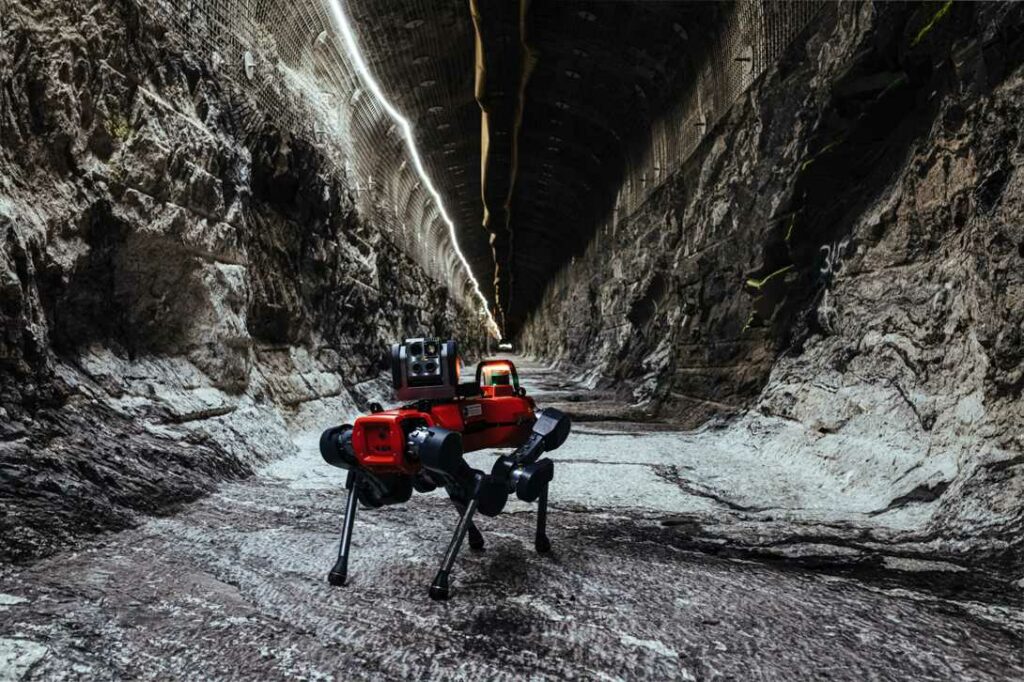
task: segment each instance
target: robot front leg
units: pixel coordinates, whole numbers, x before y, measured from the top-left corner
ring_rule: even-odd
[[[436,601],[448,600],[450,594],[449,583],[449,576],[462,543],[472,524],[472,518],[477,509],[479,500],[474,496],[466,505],[454,534],[445,554],[438,572],[430,588],[429,593],[430,598]]]
[[[348,493],[338,556],[336,562],[328,574],[328,582],[334,586],[344,586],[347,579],[347,569],[353,528],[357,507],[359,488],[362,482],[362,476],[357,472],[352,472],[352,484]]]
[[[424,427],[410,433],[409,440],[414,446],[425,470],[439,483],[443,483],[450,497],[462,513],[461,518],[446,552],[440,568],[429,590],[430,597],[435,600],[447,600],[449,595],[449,575],[465,536],[469,533],[471,546],[475,548],[483,548],[483,539],[473,523],[473,516],[477,511],[488,516],[495,516],[502,511],[508,496],[504,483],[469,466],[464,459],[460,435],[439,427]]]
[[[468,533],[469,545],[472,550],[483,550],[485,545],[484,539],[475,522],[470,521],[468,528]],[[464,515],[467,507],[466,503],[458,499],[450,494],[450,498],[460,515]]]

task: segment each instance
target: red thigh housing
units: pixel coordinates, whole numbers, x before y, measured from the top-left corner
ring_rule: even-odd
[[[513,394],[454,399],[415,407],[406,407],[378,412],[357,418],[353,426],[352,449],[360,466],[375,473],[398,473],[412,475],[420,472],[421,464],[410,452],[407,446],[409,432],[420,427],[440,427],[462,434],[463,452],[494,448],[518,447],[525,442],[535,421],[535,404],[532,398]]]

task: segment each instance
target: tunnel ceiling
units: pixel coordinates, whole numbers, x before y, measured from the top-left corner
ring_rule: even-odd
[[[460,245],[489,298],[497,296],[507,336],[514,335],[556,271],[584,248],[613,207],[630,151],[644,144],[653,121],[683,90],[706,44],[704,40],[723,12],[720,4],[677,2],[634,2],[534,0],[523,5],[513,2],[350,0],[346,4],[371,67],[387,93],[412,122],[427,165],[456,222]]]
[[[406,0],[346,0],[345,7],[356,30],[369,67],[393,103],[410,120],[428,172],[443,195],[449,212],[459,231],[459,242],[466,259],[488,298],[493,301],[494,260],[481,224],[482,209],[480,175],[480,110],[474,98],[474,35],[466,0],[436,0],[413,2]]]

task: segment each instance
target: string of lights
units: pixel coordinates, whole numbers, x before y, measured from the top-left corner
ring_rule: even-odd
[[[340,36],[346,52],[367,89],[401,130],[414,167],[424,186],[435,202],[442,219],[447,226],[453,249],[466,271],[475,293],[480,301],[483,312],[486,316],[488,329],[495,338],[501,338],[501,332],[489,308],[488,303],[472,270],[459,245],[454,222],[447,211],[442,196],[435,186],[425,168],[415,140],[411,124],[388,100],[369,68],[360,49],[352,26],[342,6],[342,0],[326,0],[326,4]]]

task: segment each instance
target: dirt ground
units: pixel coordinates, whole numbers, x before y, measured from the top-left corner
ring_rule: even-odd
[[[816,511],[797,508],[821,482],[812,471],[755,470],[744,484],[736,478],[746,465],[704,447],[714,433],[678,433],[650,424],[581,421],[555,459],[549,530],[554,552],[537,556],[532,543],[533,510],[516,501],[498,518],[478,520],[488,545],[480,553],[464,550],[453,575],[452,601],[435,604],[426,592],[458,517],[446,499],[435,494],[414,497],[408,504],[358,513],[348,586],[332,589],[325,578],[337,548],[344,493],[344,472],[327,467],[316,452],[314,433],[297,437],[298,453],[275,463],[250,480],[228,485],[171,517],[150,519],[136,529],[100,537],[82,548],[29,564],[0,567],[0,679],[639,679],[819,679],[1009,680],[1024,676],[1021,612],[1014,598],[949,597],[921,581],[871,580],[834,570],[812,570],[798,562],[758,559],[759,554],[721,553],[696,544],[681,518],[739,524],[736,506],[786,518],[755,506],[773,495],[803,523],[811,513],[830,518],[856,515],[865,498],[856,495]],[[567,400],[565,376],[525,362],[525,384],[537,388],[538,402]],[[481,468],[489,453],[469,456]]]

